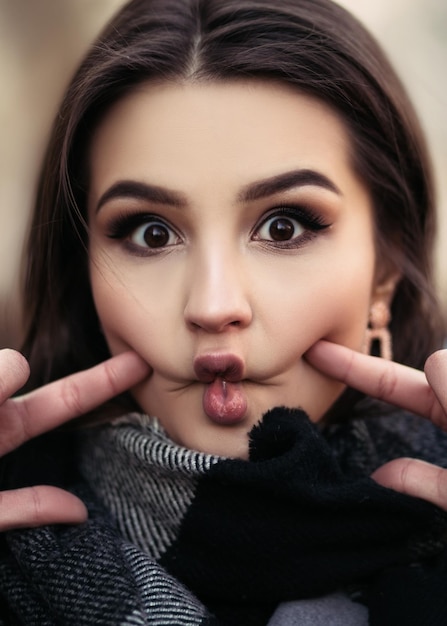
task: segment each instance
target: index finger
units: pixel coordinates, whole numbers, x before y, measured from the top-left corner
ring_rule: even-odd
[[[346,347],[323,340],[315,344],[306,354],[306,358],[311,365],[323,373],[332,377],[364,393],[430,419],[439,426],[445,428],[447,424],[447,418],[446,414],[427,381],[424,372],[390,361],[356,352]]]
[[[82,415],[140,382],[150,374],[150,366],[134,352],[125,352],[87,370],[82,371],[51,383],[20,397],[7,400],[0,408],[0,455],[17,447],[29,439],[54,428],[71,419]]]

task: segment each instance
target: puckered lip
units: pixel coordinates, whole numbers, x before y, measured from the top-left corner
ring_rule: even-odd
[[[244,372],[244,361],[239,357],[230,353],[208,353],[196,356],[193,362],[194,372],[200,382],[205,383],[211,383],[217,378],[221,378],[228,382],[241,382]]]

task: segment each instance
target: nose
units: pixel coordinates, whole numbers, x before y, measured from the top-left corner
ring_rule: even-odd
[[[197,252],[193,263],[191,264],[187,289],[187,301],[184,311],[185,321],[191,329],[196,330],[200,329],[210,333],[221,333],[236,328],[245,328],[250,325],[253,315],[247,288],[248,281],[236,255],[214,248],[205,253]]]

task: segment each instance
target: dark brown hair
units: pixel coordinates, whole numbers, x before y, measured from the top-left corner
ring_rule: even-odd
[[[87,55],[69,87],[56,121],[43,167],[29,239],[23,302],[27,322],[24,352],[30,360],[32,371],[30,386],[35,386],[93,364],[109,355],[100,331],[89,286],[87,255],[88,230],[85,221],[87,179],[84,167],[91,132],[108,107],[136,84],[143,81],[197,81],[272,80],[286,83],[327,103],[342,116],[351,138],[353,166],[368,188],[374,205],[378,255],[402,274],[392,306],[392,331],[396,361],[420,367],[428,354],[440,344],[440,314],[432,288],[432,260],[434,217],[431,171],[419,125],[402,86],[379,47],[359,22],[343,9],[328,0],[133,0],[120,11]]]

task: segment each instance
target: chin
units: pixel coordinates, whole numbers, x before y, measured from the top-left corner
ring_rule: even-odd
[[[209,423],[205,426],[203,422],[199,425],[191,425],[191,427],[186,433],[173,432],[166,428],[169,435],[175,442],[187,448],[208,454],[230,458],[239,458],[248,459],[249,441],[248,435],[252,427],[249,423],[240,424],[237,426],[220,426],[210,422],[206,415],[204,419]]]

